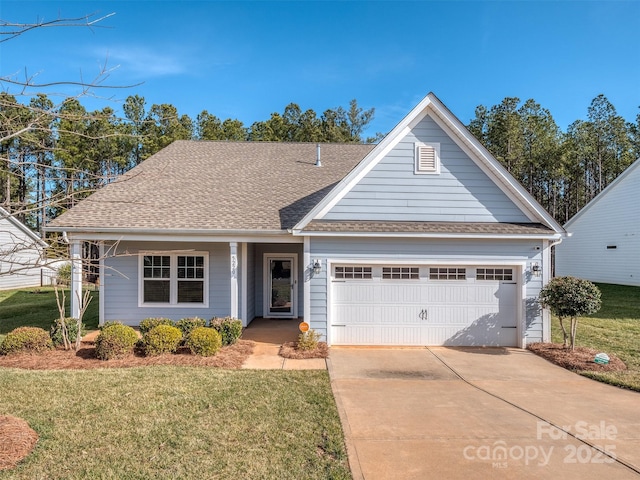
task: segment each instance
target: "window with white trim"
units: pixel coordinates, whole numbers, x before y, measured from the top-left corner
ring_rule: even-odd
[[[382,267],[382,279],[419,279],[419,267],[399,267],[392,266],[388,267]]]
[[[334,279],[372,279],[372,267],[368,266],[334,266]]]
[[[196,253],[188,255],[180,254],[166,254],[156,255],[151,252],[140,255],[140,281],[139,304],[144,305],[182,305],[186,304],[202,306],[208,306],[208,253]]]
[[[509,281],[513,281],[513,269],[509,268],[476,268],[476,280],[490,280]]]
[[[415,143],[415,174],[440,174],[440,143]]]
[[[429,269],[429,280],[466,280],[466,268],[450,267],[435,267]]]

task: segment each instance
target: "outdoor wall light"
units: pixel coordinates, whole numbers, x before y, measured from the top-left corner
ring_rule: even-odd
[[[539,277],[541,274],[541,268],[537,262],[532,264],[531,269],[532,272],[535,277]]]
[[[322,266],[320,260],[315,258],[313,266],[313,271],[315,275],[316,275],[320,274],[322,270]]]

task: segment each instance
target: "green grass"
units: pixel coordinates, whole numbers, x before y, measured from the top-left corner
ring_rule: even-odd
[[[141,368],[76,371],[26,371],[7,369],[0,371],[0,414],[9,414],[25,419],[40,437],[35,449],[15,470],[0,472],[0,479],[64,478],[69,479],[178,479],[183,478],[302,479],[346,479],[350,476],[340,423],[326,371],[263,371],[157,366]]]
[[[59,315],[53,288],[27,289],[0,291],[0,342],[5,334],[18,327],[25,326],[34,326],[43,328],[48,331],[52,323]],[[98,329],[98,313],[99,307],[98,292],[94,291],[92,295],[92,300],[84,316],[83,320],[88,330]],[[69,290],[65,291],[67,305],[66,310],[67,315],[70,316],[70,295]]]
[[[586,346],[609,354],[613,353],[621,359],[628,367],[628,371],[597,373],[584,372],[583,375],[611,384],[640,391],[640,287],[636,287],[605,284],[597,284],[602,293],[603,304],[600,311],[588,317],[580,317],[578,321],[576,344],[580,346]],[[562,343],[562,334],[557,318],[552,319],[552,342]]]

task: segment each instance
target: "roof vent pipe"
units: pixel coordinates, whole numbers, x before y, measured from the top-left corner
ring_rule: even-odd
[[[320,167],[322,166],[321,161],[321,147],[319,143],[317,145],[317,150],[316,148],[317,153],[315,166]]]

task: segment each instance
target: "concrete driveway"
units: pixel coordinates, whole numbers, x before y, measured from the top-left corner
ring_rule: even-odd
[[[489,478],[538,479],[545,478],[582,479],[640,479],[640,394],[599,383],[566,371],[526,351],[517,349],[464,349],[437,347],[420,349],[349,348],[333,347],[328,364],[334,393],[345,432],[350,465],[355,479],[485,479]]]

